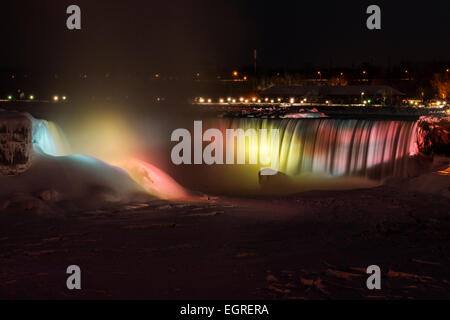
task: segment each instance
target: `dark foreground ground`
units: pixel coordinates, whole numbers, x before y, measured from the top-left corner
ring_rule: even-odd
[[[0,298],[5,299],[227,299],[341,299],[354,298],[387,299],[450,298],[450,227],[449,198],[444,195],[428,194],[411,191],[393,185],[364,190],[304,193],[298,196],[274,199],[230,200],[198,205],[156,201],[55,217],[36,215],[24,210],[0,213]],[[366,268],[371,264],[380,265],[382,272],[382,291],[369,291],[366,287]],[[69,291],[66,287],[66,267],[74,264],[80,266],[82,271],[82,291]]]

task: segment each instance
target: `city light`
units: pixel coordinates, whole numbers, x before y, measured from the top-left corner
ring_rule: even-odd
[[[8,100],[12,100],[13,98],[13,96],[12,95],[8,95]]]
[[[233,76],[236,76],[234,77],[238,76],[239,72],[238,74],[238,71],[233,71]]]
[[[200,97],[199,99],[199,103],[204,103],[204,98]]]
[[[292,105],[295,101],[295,99],[294,98],[290,98],[290,102]]]
[[[63,100],[65,101],[67,98],[66,96],[63,96],[62,99]]]
[[[220,104],[221,103],[224,103],[224,99],[220,98],[222,99],[219,99]]]
[[[59,97],[57,96],[53,96],[53,101],[57,102],[58,100],[59,102]]]
[[[34,100],[35,96],[34,98],[34,95],[30,95],[29,98],[30,100]]]

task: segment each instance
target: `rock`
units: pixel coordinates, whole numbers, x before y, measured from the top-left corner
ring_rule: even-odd
[[[268,276],[267,274],[266,281],[273,282],[275,282],[279,280],[274,276],[270,274]]]
[[[38,195],[39,198],[44,201],[54,201],[56,202],[61,200],[61,194],[58,192],[54,190],[43,190],[45,191],[41,191]]]

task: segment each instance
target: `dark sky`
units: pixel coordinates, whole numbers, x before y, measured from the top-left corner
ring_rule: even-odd
[[[296,68],[308,63],[319,65],[348,66],[365,61],[386,64],[389,58],[392,63],[409,60],[450,60],[450,1],[431,0],[417,2],[400,0],[392,1],[330,1],[312,0],[280,1],[210,0],[206,1],[102,0],[2,0],[0,14],[2,46],[0,52],[0,68],[41,69],[105,69],[164,70],[190,68],[199,65],[240,66],[252,64],[253,48],[258,49],[260,65],[268,67]],[[70,31],[66,29],[66,7],[71,4],[80,5],[82,12],[82,31]],[[382,10],[382,31],[369,31],[366,27],[366,7],[371,4],[378,4]]]

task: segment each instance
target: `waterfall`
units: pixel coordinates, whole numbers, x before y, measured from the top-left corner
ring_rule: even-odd
[[[36,119],[31,116],[28,116],[32,122],[32,139],[33,147],[39,151],[52,156],[61,156],[68,155],[70,151],[69,145],[61,128],[53,122],[45,120]]]
[[[117,162],[112,159],[98,159],[87,155],[71,154],[69,145],[65,136],[61,128],[56,124],[51,121],[36,119],[30,115],[26,115],[32,122],[32,143],[34,150],[54,157],[67,156],[66,159],[70,159],[84,166],[88,165],[98,173],[104,168],[112,166],[119,168],[144,189],[148,193],[163,199],[180,200],[198,200],[179,184],[163,171],[147,162],[137,159],[132,158],[131,155],[124,155],[125,161],[121,161]]]
[[[230,128],[255,129],[279,129],[280,134],[279,155],[279,171],[290,176],[295,176],[305,173],[315,173],[327,175],[331,177],[354,176],[367,177],[373,179],[380,179],[391,176],[403,176],[406,172],[408,158],[417,152],[416,139],[416,122],[408,121],[373,120],[331,119],[286,119],[282,120],[266,119],[233,119],[221,124]],[[249,146],[250,150],[256,146]],[[255,148],[264,148],[259,145]]]

